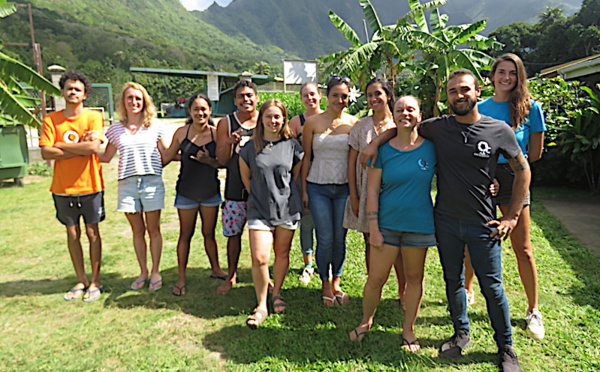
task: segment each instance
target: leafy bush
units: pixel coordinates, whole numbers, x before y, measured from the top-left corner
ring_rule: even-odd
[[[301,100],[299,92],[260,92],[259,96],[259,100],[258,107],[264,102],[269,99],[280,99],[288,110],[288,116],[290,119],[294,116],[298,115],[304,112],[305,108]],[[327,99],[323,96],[320,106],[324,111],[327,106]]]
[[[53,168],[47,166],[46,163],[33,163],[28,165],[28,174],[31,175],[42,176],[47,177],[51,177],[53,173]]]

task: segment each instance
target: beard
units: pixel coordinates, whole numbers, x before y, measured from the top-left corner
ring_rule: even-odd
[[[458,105],[457,101],[450,103],[450,107],[455,114],[459,116],[463,116],[466,115],[471,112],[476,104],[476,100],[472,100],[465,96],[464,100],[467,104],[461,108],[458,107]]]

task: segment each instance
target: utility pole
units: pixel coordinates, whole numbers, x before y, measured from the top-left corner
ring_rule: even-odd
[[[22,8],[27,8],[29,20],[31,40],[31,44],[27,43],[20,43],[4,42],[3,45],[24,46],[31,46],[33,54],[33,58],[38,74],[43,75],[42,63],[41,54],[41,49],[40,44],[35,42],[35,37],[32,12],[32,7],[30,3],[24,4],[20,3],[16,3],[15,6]],[[47,113],[45,96],[44,92],[40,91],[41,109],[42,117],[45,117]]]

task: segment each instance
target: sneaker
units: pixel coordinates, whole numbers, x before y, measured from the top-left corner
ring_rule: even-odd
[[[528,311],[527,316],[527,329],[526,327],[527,332],[532,339],[539,340],[544,339],[545,331],[542,318],[542,314],[536,308],[532,311]]]
[[[468,292],[468,291],[466,292],[467,306],[473,305],[475,301],[475,297],[474,299],[475,294],[473,290],[473,292]]]
[[[506,345],[503,350],[498,353],[499,359],[499,366],[501,372],[520,372],[521,370],[517,357],[515,353],[510,345]]]
[[[471,343],[469,335],[463,332],[459,332],[451,337],[450,339],[441,346],[439,356],[445,359],[456,359],[462,356],[462,350],[469,346]]]
[[[304,285],[308,285],[312,278],[314,273],[314,267],[312,266],[307,266],[309,265],[305,266],[301,273],[299,277],[300,282],[304,284]]]

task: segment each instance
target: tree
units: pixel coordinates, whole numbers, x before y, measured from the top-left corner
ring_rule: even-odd
[[[445,4],[447,0],[436,0],[421,5],[418,0],[409,0],[409,3],[414,3],[408,13],[397,21],[395,25],[383,26],[375,9],[369,0],[358,0],[371,32],[371,37],[364,43],[360,40],[358,33],[333,11],[329,11],[329,18],[335,26],[346,38],[353,45],[348,50],[337,53],[333,53],[322,60],[328,64],[326,71],[327,73],[347,76],[362,86],[379,72],[395,85],[396,74],[401,70],[400,62],[406,59],[411,52],[410,45],[404,36],[405,32],[412,27],[410,23],[419,12],[437,7]]]
[[[25,83],[37,89],[53,95],[60,95],[60,91],[49,81],[29,67],[5,54],[0,51],[0,116],[5,121],[12,121],[13,119],[26,125],[39,126],[40,124],[39,120],[28,110],[27,106],[32,102],[30,98],[25,96],[23,88],[19,85],[19,81]],[[4,0],[0,0],[0,18],[4,18],[17,11],[15,5]]]
[[[427,92],[424,102],[433,106],[432,111],[433,116],[439,116],[442,110],[440,106],[442,98],[443,85],[452,70],[461,67],[469,69],[481,80],[480,70],[491,67],[495,59],[485,53],[486,50],[496,50],[503,46],[494,39],[478,35],[485,27],[487,20],[481,20],[474,23],[455,26],[447,26],[448,16],[440,13],[438,9],[434,9],[431,13],[428,25],[423,9],[419,9],[415,18],[417,28],[406,32],[406,36],[415,50],[405,65],[418,75],[431,80],[434,92]],[[418,10],[418,0],[408,0],[412,10]]]

